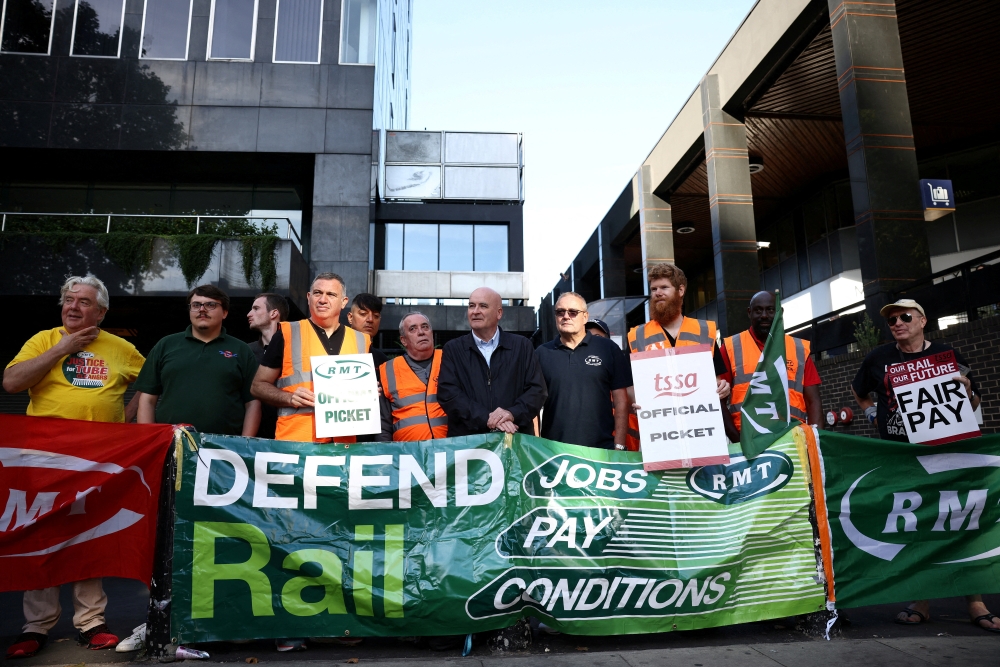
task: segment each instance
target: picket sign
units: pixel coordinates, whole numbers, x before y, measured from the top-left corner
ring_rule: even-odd
[[[725,434],[720,402],[716,390],[716,380],[711,345],[695,345],[676,348],[651,350],[632,354],[631,361],[636,401],[641,406],[638,415],[644,469],[648,471],[722,464],[729,464],[728,440]]]
[[[314,386],[316,436],[322,438],[376,433],[381,430],[377,383],[377,372],[371,354],[346,354],[344,355],[311,357],[313,386]]]
[[[887,374],[896,398],[909,441],[913,443],[936,445],[974,437],[981,435],[969,398],[963,385],[959,382],[960,372],[954,353],[947,351],[919,359],[897,363],[887,368]]]

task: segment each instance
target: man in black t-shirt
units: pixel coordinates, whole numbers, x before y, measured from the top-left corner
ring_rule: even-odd
[[[880,312],[888,321],[895,342],[877,347],[866,356],[852,384],[852,390],[859,405],[863,409],[868,420],[876,425],[881,439],[908,442],[900,412],[886,372],[889,367],[897,363],[914,360],[949,351],[954,352],[957,364],[968,370],[968,363],[959,353],[946,344],[927,341],[924,337],[924,328],[927,321],[922,307],[916,301],[904,299],[883,307]],[[969,395],[972,408],[976,409],[980,401],[978,388],[971,372],[967,372],[959,380]],[[878,401],[873,401],[870,396],[874,391]]]
[[[864,409],[866,417],[877,426],[881,439],[908,442],[901,414],[887,376],[887,368],[896,363],[915,360],[951,350],[964,374],[959,379],[969,397],[972,408],[976,409],[980,402],[980,396],[965,359],[949,346],[941,343],[926,341],[924,331],[927,321],[924,310],[915,300],[903,299],[882,308],[880,313],[887,321],[895,342],[880,346],[866,356],[852,384],[852,390],[859,405]],[[974,624],[989,632],[1000,633],[1000,617],[992,615],[984,604],[980,595],[968,595],[966,599],[970,617]],[[912,603],[894,619],[897,624],[916,625],[929,620],[929,600],[920,600]],[[869,395],[874,392],[877,397],[877,405]]]

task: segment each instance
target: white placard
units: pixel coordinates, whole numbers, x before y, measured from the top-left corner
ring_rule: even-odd
[[[315,401],[316,437],[321,438],[378,433],[381,429],[377,384],[377,372],[371,354],[349,354],[345,355],[311,357],[312,373]]]
[[[725,433],[712,354],[712,345],[697,345],[677,348],[653,350],[632,354],[631,359],[636,403],[641,406],[638,415],[644,470],[662,470],[729,463],[728,440]]]
[[[924,444],[942,444],[981,435],[977,420],[964,386],[959,382],[960,372],[953,351],[947,351],[915,360],[900,362],[889,367],[886,372],[893,389],[898,408],[890,422],[894,419],[902,420],[909,442]]]

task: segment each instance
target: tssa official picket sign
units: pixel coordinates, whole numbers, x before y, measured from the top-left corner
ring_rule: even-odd
[[[960,372],[954,353],[947,351],[916,360],[897,363],[887,368],[887,375],[892,386],[909,442],[935,445],[980,436],[980,430],[964,386],[959,382]]]
[[[636,402],[642,408],[637,413],[641,438],[641,449],[645,470],[660,470],[729,463],[728,440],[725,434],[710,344],[652,350],[630,354]]]
[[[381,430],[377,383],[377,373],[371,353],[344,355],[311,357],[315,412],[316,436],[322,438],[376,433]]]
[[[535,616],[565,633],[598,635],[655,632],[711,627],[808,613],[825,608],[825,587],[818,580],[801,428],[781,438],[763,456],[748,462],[734,450],[734,464],[658,472],[644,471],[640,454],[567,445],[525,435],[499,433],[419,442],[319,444],[200,434],[198,452],[185,450],[176,507],[171,635],[181,643],[293,636],[389,636],[463,634],[505,627],[526,616]]]

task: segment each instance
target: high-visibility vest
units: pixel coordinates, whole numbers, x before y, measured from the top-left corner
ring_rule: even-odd
[[[417,441],[442,438],[447,437],[447,417],[437,400],[438,379],[442,355],[442,350],[435,350],[427,386],[420,380],[406,361],[405,356],[401,355],[379,366],[379,375],[383,394],[391,405],[394,428],[393,441]]]
[[[664,330],[660,324],[654,320],[632,328],[628,334],[629,349],[631,353],[641,352],[653,349],[667,349],[671,346]],[[717,327],[715,322],[700,320],[684,317],[676,339],[676,347],[704,344],[713,345],[716,340]]]
[[[670,347],[669,341],[662,326],[654,320],[632,328],[628,334],[629,349],[631,353],[641,352],[653,349],[666,349]],[[717,333],[717,326],[715,322],[693,319],[685,316],[675,341],[675,347],[683,347],[703,344],[714,345]],[[640,451],[640,439],[638,419],[634,413],[630,413],[628,434],[626,440],[626,450],[631,451]]]
[[[733,382],[729,406],[733,421],[738,430],[741,425],[741,407],[749,388],[751,380],[761,356],[761,350],[748,329],[735,336],[726,338],[724,343],[729,365],[733,372]],[[808,422],[803,386],[806,362],[810,353],[810,345],[807,341],[786,335],[785,340],[786,346],[785,355],[789,389],[790,415],[804,424]]]
[[[329,356],[309,320],[292,322],[280,322],[284,345],[282,371],[274,386],[286,392],[293,393],[298,386],[313,391],[311,356]],[[280,407],[278,411],[275,436],[276,440],[307,442],[337,442],[352,443],[358,441],[354,435],[335,438],[317,438],[315,434],[314,407]],[[367,334],[347,328],[339,354],[356,354],[369,352],[370,339]]]

